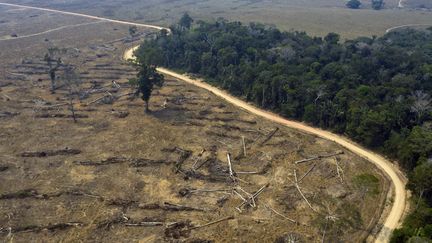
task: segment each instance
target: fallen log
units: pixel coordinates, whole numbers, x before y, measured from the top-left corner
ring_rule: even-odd
[[[290,218],[289,218],[282,214],[277,211],[269,206],[268,204],[263,205],[274,213],[285,219],[290,221],[296,224],[298,224],[298,222]]]
[[[20,114],[19,112],[12,112],[4,111],[0,111],[0,118],[6,118],[16,116]]]
[[[42,113],[44,114],[39,114],[35,115],[35,118],[73,118],[73,115],[69,114],[55,113],[56,114]],[[79,118],[80,119],[85,118],[89,118],[89,116],[84,114],[75,114],[75,118]]]
[[[338,151],[332,154],[324,155],[320,155],[304,159],[296,161],[295,160],[295,164],[298,164],[308,162],[314,160],[325,158],[326,158],[339,155],[345,153],[342,151]]]
[[[80,227],[84,226],[84,224],[80,222],[66,222],[68,223],[63,223],[53,224],[45,226],[38,226],[34,225],[17,227],[4,228],[0,228],[0,234],[9,233],[19,233],[34,232],[49,231],[53,232],[54,231],[65,230],[74,227]]]
[[[193,230],[202,228],[216,224],[222,222],[235,219],[235,217],[234,216],[231,216],[227,217],[213,221],[202,225],[195,226],[190,228],[190,230]]]
[[[75,149],[71,149],[66,147],[65,149],[56,150],[38,151],[29,151],[23,152],[19,155],[22,157],[46,157],[50,156],[69,155],[73,155],[80,154],[81,152],[81,150]]]
[[[128,164],[132,167],[143,167],[152,166],[156,166],[164,164],[169,164],[176,163],[173,161],[157,160],[145,159],[140,158],[136,159],[130,159],[130,164]]]
[[[140,204],[139,203],[138,208],[150,210],[155,210],[174,211],[199,211],[203,212],[204,211],[208,211],[208,210],[200,208],[193,207],[189,206],[179,205],[167,202],[163,202],[162,204],[153,203],[149,204]]]
[[[235,208],[240,212],[242,212],[242,207],[246,206],[244,205],[250,205],[252,203],[252,199],[254,202],[255,200],[265,189],[266,188],[270,185],[268,184],[265,185],[258,190],[246,201],[245,201],[237,207]]]
[[[271,139],[276,133],[279,129],[277,126],[272,132],[270,132],[260,144],[261,146],[263,145]]]

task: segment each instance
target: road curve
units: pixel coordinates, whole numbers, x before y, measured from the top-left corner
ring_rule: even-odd
[[[366,159],[374,164],[384,172],[392,180],[394,192],[393,196],[393,204],[389,214],[385,220],[381,229],[376,238],[375,242],[388,242],[392,231],[399,226],[405,211],[407,196],[407,192],[405,189],[406,180],[398,168],[385,158],[371,151],[366,149],[342,136],[338,135],[316,128],[308,126],[304,123],[292,121],[270,112],[255,107],[231,95],[224,91],[210,85],[199,79],[192,79],[186,75],[180,74],[164,68],[158,68],[159,72],[176,78],[196,86],[207,90],[231,103],[236,106],[254,114],[294,129],[300,130],[320,137],[335,142],[356,154]],[[14,4],[4,3],[0,3],[0,5],[45,11],[87,18],[101,20],[109,22],[127,25],[132,25],[160,30],[164,29],[170,31],[164,27],[110,19],[94,16],[51,9],[41,8]],[[134,59],[134,51],[138,48],[137,46],[125,51],[123,59]]]
[[[397,29],[402,28],[411,27],[426,26],[432,26],[432,22],[431,24],[408,24],[404,25],[396,26],[386,29],[386,31],[384,32],[388,33]]]
[[[200,79],[192,79],[186,75],[180,74],[164,68],[158,68],[159,72],[173,77],[207,90],[216,95],[224,99],[228,102],[249,112],[267,119],[294,129],[300,130],[334,142],[342,146],[356,154],[366,159],[374,164],[388,176],[392,180],[394,191],[393,196],[393,204],[391,210],[386,219],[380,232],[377,234],[375,242],[379,243],[384,242],[388,242],[391,236],[391,232],[399,226],[403,218],[406,206],[407,194],[405,189],[406,181],[399,169],[389,161],[383,157],[371,151],[366,149],[342,136],[317,128],[311,127],[303,123],[294,121],[288,120],[278,115],[259,108],[255,107],[244,101],[231,95],[226,92],[208,84]],[[136,47],[125,52],[124,59],[133,59],[133,53]]]

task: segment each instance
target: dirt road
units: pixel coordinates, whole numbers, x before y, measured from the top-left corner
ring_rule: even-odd
[[[429,26],[432,26],[432,22],[431,24],[409,24],[397,26],[392,27],[387,29],[386,32],[387,33],[391,32],[392,31],[400,28],[413,27]]]
[[[22,39],[26,38],[33,37],[46,34],[57,31],[63,30],[63,29],[79,27],[83,26],[97,24],[105,22],[103,21],[93,21],[95,22],[81,23],[82,24],[67,25],[56,28],[50,29],[42,32],[26,35],[16,37],[12,37],[4,38],[0,39],[0,41],[8,41]]]
[[[360,146],[350,141],[346,138],[320,129],[311,127],[299,122],[291,121],[272,113],[255,107],[227,93],[200,80],[191,78],[186,75],[179,74],[164,68],[158,68],[159,72],[179,79],[209,91],[216,95],[237,106],[252,113],[281,124],[296,129],[333,141],[348,149],[356,154],[365,158],[376,165],[379,168],[390,178],[393,184],[393,204],[390,212],[384,222],[382,228],[377,237],[376,242],[388,242],[392,231],[398,227],[405,211],[407,195],[405,188],[406,180],[400,171],[389,161],[383,157]],[[163,27],[110,19],[82,14],[49,9],[32,7],[5,3],[0,3],[1,5],[52,12],[82,17],[106,21],[120,24],[133,25],[157,29],[158,30],[167,29]],[[133,53],[137,46],[125,52],[123,59],[133,59]]]
[[[405,189],[406,180],[398,169],[389,161],[383,157],[358,145],[344,137],[316,128],[306,125],[302,123],[289,120],[270,112],[258,108],[229,94],[198,79],[193,79],[187,76],[169,70],[164,68],[158,68],[159,72],[173,77],[207,90],[233,104],[240,108],[257,115],[292,128],[316,135],[322,138],[330,140],[342,146],[373,163],[385,173],[392,180],[394,191],[393,205],[389,214],[383,225],[383,227],[377,236],[376,242],[388,242],[392,231],[399,226],[405,210],[406,205],[407,193]],[[138,47],[134,47],[125,52],[123,59],[133,59],[134,50]]]

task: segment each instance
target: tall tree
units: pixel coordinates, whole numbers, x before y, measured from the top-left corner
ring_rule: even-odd
[[[149,102],[153,90],[155,85],[161,87],[164,81],[164,76],[156,71],[156,66],[143,63],[138,65],[138,73],[136,78],[130,80],[130,83],[137,88],[135,96],[139,96],[141,93],[141,98],[145,103],[145,113],[148,113],[150,111],[149,106]]]
[[[179,23],[180,26],[186,29],[190,29],[194,20],[192,19],[188,13],[184,13],[184,14],[180,20]]]

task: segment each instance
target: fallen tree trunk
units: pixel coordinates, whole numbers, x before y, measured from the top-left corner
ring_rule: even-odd
[[[37,151],[29,151],[23,152],[19,155],[22,157],[46,157],[50,156],[67,155],[73,155],[80,154],[82,150],[66,148],[65,149],[55,150]]]
[[[342,151],[338,151],[332,154],[324,155],[320,155],[304,159],[296,161],[295,160],[295,164],[298,164],[307,162],[318,159],[326,158],[339,155],[345,153]]]
[[[74,227],[80,227],[84,226],[84,224],[79,222],[66,222],[68,223],[63,223],[53,224],[45,226],[38,226],[32,225],[28,226],[16,227],[4,228],[0,228],[0,233],[19,233],[32,232],[51,231],[51,232],[56,231],[65,230]]]

